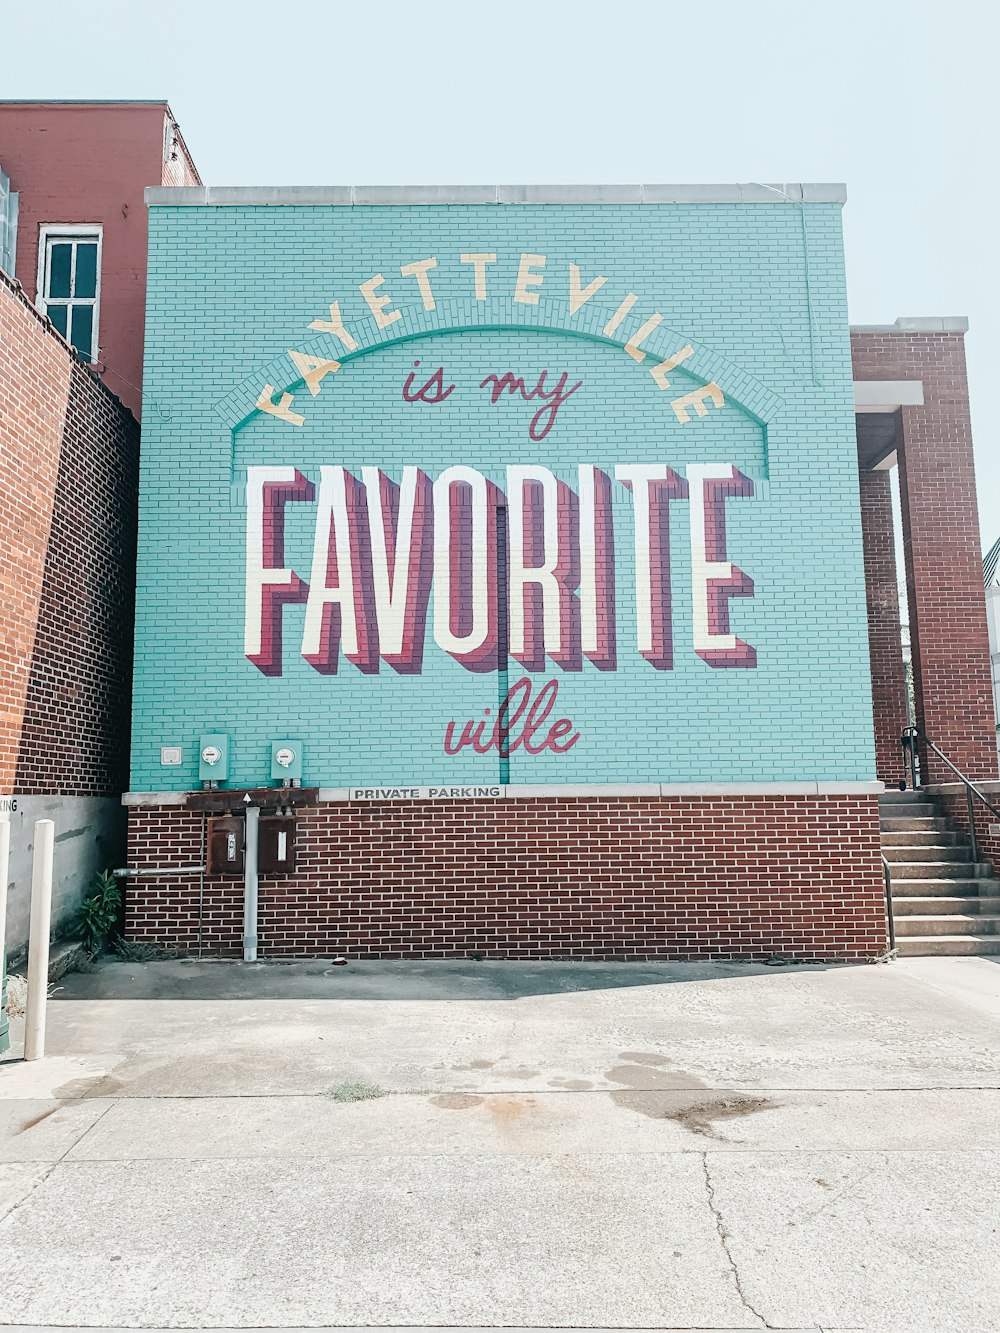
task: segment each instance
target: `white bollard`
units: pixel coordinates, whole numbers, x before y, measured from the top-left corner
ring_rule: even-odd
[[[9,821],[0,819],[0,959],[4,955],[7,906],[9,865],[10,831]]]
[[[47,994],[48,990],[49,946],[53,868],[54,824],[52,820],[35,821],[34,829],[25,1028],[24,1060],[32,1061],[44,1057]]]

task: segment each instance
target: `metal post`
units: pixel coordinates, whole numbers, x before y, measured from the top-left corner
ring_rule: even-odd
[[[6,1022],[6,973],[5,940],[9,866],[10,826],[9,821],[3,819],[0,823],[0,1054],[8,1048],[8,1040]]]
[[[917,790],[917,733],[916,728],[906,727],[902,734],[902,744],[909,762],[911,790]]]
[[[244,962],[257,962],[258,857],[259,821],[260,808],[249,804],[246,811],[244,921]]]
[[[967,805],[967,809],[972,857],[974,862],[979,863],[979,858],[978,842],[975,824],[975,814],[972,788],[966,785]]]
[[[51,924],[51,902],[53,873],[54,821],[40,820],[34,823],[33,853],[24,1055],[26,1062],[44,1057],[49,960],[49,940]]]
[[[890,951],[895,951],[896,946],[891,877],[891,868],[887,859],[883,854],[882,859],[889,942]]]

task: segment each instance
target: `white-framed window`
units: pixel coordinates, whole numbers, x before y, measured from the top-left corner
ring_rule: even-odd
[[[50,318],[61,334],[90,362],[98,360],[98,342],[101,266],[102,228],[99,224],[87,225],[46,224],[40,228],[38,266],[37,307]]]

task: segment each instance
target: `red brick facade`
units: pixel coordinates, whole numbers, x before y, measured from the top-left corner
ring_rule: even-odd
[[[883,953],[887,940],[876,798],[872,796],[592,797],[457,802],[329,803],[299,813],[295,874],[260,879],[260,956],[443,957],[480,953],[487,957],[612,959],[768,957],[865,960]],[[241,954],[243,878],[205,877],[196,874],[140,877],[129,886],[126,927],[129,939],[224,956]],[[204,860],[202,816],[174,805],[129,810],[129,865],[139,869],[197,866]]]
[[[144,202],[145,186],[199,184],[200,179],[166,102],[85,103],[19,102],[0,105],[0,161],[20,199],[15,273],[32,302],[36,296],[40,226],[47,224],[101,225],[103,229],[99,322],[100,370],[112,391],[139,417],[141,406],[147,247],[147,212]]]
[[[973,809],[979,856],[981,860],[991,865],[998,876],[1000,876],[1000,834],[992,831],[1000,826],[1000,820],[978,801],[973,799]],[[933,797],[954,828],[969,833],[968,802],[964,787],[960,790],[955,788],[943,792],[940,787],[931,788]],[[1000,810],[1000,786],[995,783],[979,784],[990,803]]]
[[[127,786],[139,430],[133,417],[42,318],[8,278],[0,272],[0,748],[0,793],[116,796]]]
[[[885,471],[861,471],[860,478],[861,519],[866,584],[876,757],[876,776],[888,785],[894,785],[904,774],[900,736],[907,723],[906,681],[901,645],[901,633],[889,473]]]
[[[919,332],[874,328],[851,331],[855,379],[922,381],[924,405],[902,407],[902,438],[898,456],[916,713],[919,726],[970,779],[996,777],[997,759],[971,430],[963,335],[959,332]],[[951,774],[932,754],[925,756],[924,781],[946,781]]]

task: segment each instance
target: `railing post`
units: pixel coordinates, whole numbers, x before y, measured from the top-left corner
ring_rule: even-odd
[[[895,951],[896,946],[891,879],[891,869],[887,858],[883,855],[882,860],[889,941],[890,951]]]
[[[903,741],[905,746],[908,736],[911,749],[911,758],[915,747],[915,743],[918,736],[922,739],[928,750],[932,750],[965,787],[967,802],[967,812],[971,850],[974,862],[979,863],[979,846],[975,823],[975,808],[973,798],[977,799],[991,814],[1000,820],[1000,808],[992,804],[975,785],[929,738],[916,727],[909,727],[904,730]]]
[[[971,849],[973,861],[978,863],[979,859],[978,841],[976,832],[975,821],[975,814],[972,787],[966,784],[967,808],[969,824]]]

